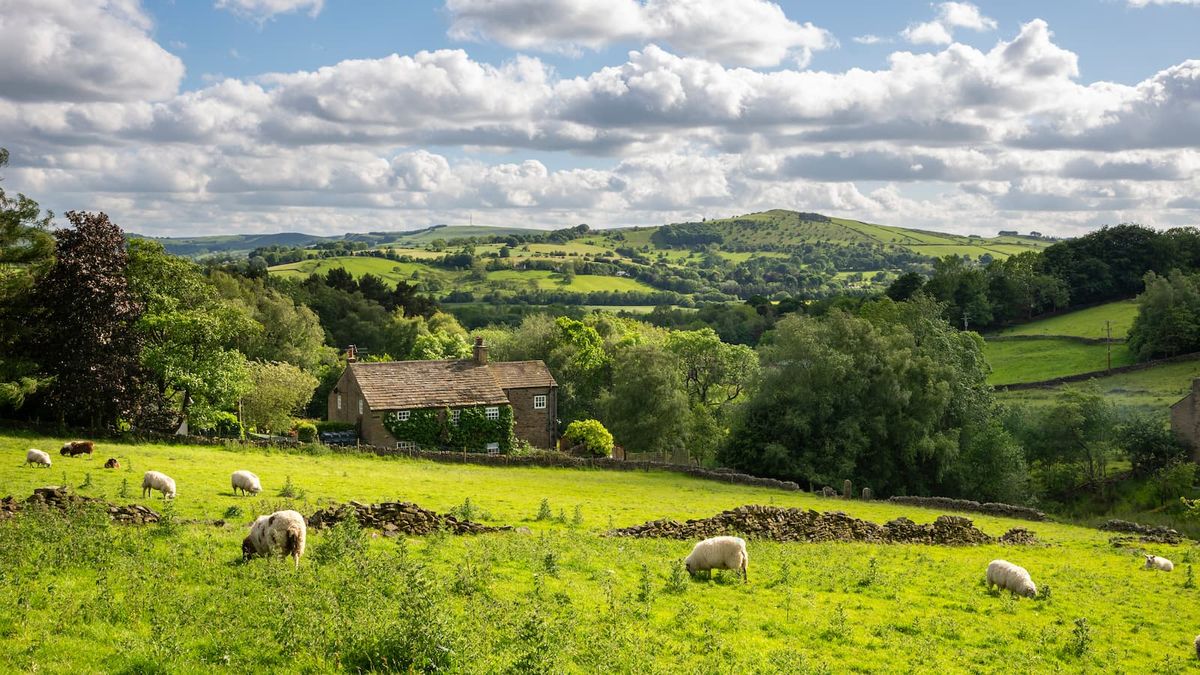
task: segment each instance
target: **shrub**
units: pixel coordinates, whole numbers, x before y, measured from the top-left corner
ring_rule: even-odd
[[[573,421],[567,428],[563,437],[573,445],[583,445],[588,455],[596,457],[606,457],[611,455],[614,446],[612,434],[597,420],[590,419]]]
[[[237,505],[230,505],[224,512],[222,517],[226,520],[230,520],[242,517],[244,513],[241,507]]]
[[[290,499],[302,499],[305,495],[305,490],[294,485],[289,474],[286,478],[284,486],[279,491],[277,496]]]
[[[317,440],[317,427],[313,423],[306,421],[301,421],[296,424],[295,429],[298,440],[305,443],[310,443]]]
[[[313,558],[319,563],[328,563],[351,557],[356,557],[365,553],[367,546],[367,538],[353,512],[343,513],[343,517],[331,527],[325,530],[313,548]]]
[[[538,512],[535,520],[542,521],[551,520],[554,516],[547,498],[543,498],[540,503]]]

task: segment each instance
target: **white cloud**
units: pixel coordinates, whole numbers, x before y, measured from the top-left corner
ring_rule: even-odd
[[[1164,6],[1165,5],[1200,5],[1200,0],[1127,0],[1127,4],[1132,7],[1141,8],[1152,5]]]
[[[964,2],[943,2],[938,7],[937,17],[933,21],[911,24],[901,32],[901,37],[914,44],[950,44],[953,40],[953,31],[957,28],[964,28],[976,31],[988,31],[996,29],[998,25],[996,21],[983,15],[977,6]]]
[[[216,0],[214,7],[227,10],[239,16],[261,22],[268,20],[279,14],[306,11],[310,17],[315,17],[322,11],[324,0]]]
[[[872,34],[864,34],[866,35],[856,36],[851,39],[857,44],[872,45],[886,43],[890,42],[890,39],[885,38]]]
[[[733,64],[755,67],[774,66],[791,59],[803,68],[814,53],[837,45],[831,33],[808,22],[800,23],[790,20],[776,3],[759,0],[445,0],[452,19],[449,34],[457,40],[494,41],[515,49],[552,51],[573,54],[582,49],[599,49],[610,44],[632,42],[661,42],[682,53]]]
[[[0,0],[0,97],[28,101],[79,101],[161,99],[174,94],[184,73],[182,61],[159,46],[149,35],[151,21],[136,0]]]

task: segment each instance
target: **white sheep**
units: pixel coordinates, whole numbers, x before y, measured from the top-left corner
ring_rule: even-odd
[[[251,526],[250,533],[242,542],[243,559],[247,560],[255,556],[267,556],[275,554],[285,557],[291,555],[297,568],[299,561],[304,552],[306,540],[306,525],[304,517],[294,510],[285,510],[258,517]]]
[[[244,470],[234,471],[231,477],[232,490],[236,494],[239,489],[245,494],[250,494],[257,495],[262,489],[260,481],[256,475],[249,471]]]
[[[1037,596],[1037,589],[1027,570],[1019,566],[1004,560],[994,560],[987,566],[986,578],[988,589],[997,586],[1002,589],[1006,589],[1015,594],[1031,598]]]
[[[700,571],[710,571],[714,569],[726,569],[738,571],[745,581],[748,582],[748,555],[745,541],[739,537],[725,536],[717,536],[697,543],[685,560],[685,565],[689,574],[695,577]]]
[[[1147,554],[1145,554],[1146,560],[1145,569],[1150,570],[1156,569],[1166,572],[1173,571],[1173,562],[1163,557]]]
[[[50,455],[43,451],[36,449],[28,449],[26,456],[26,465],[41,465],[50,468],[52,463]]]
[[[142,497],[148,497],[153,490],[159,490],[162,494],[163,498],[175,498],[176,494],[176,485],[174,480],[168,476],[158,471],[148,471],[144,474],[142,486]]]

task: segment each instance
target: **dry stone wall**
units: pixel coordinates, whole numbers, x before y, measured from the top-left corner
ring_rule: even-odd
[[[887,501],[894,503],[922,507],[979,513],[987,515],[1042,522],[1050,519],[1045,513],[1032,508],[999,503],[982,503],[971,500],[956,499],[940,497],[894,496]]]
[[[971,520],[967,517],[943,515],[930,524],[918,524],[907,518],[901,517],[881,525],[852,517],[840,511],[827,512],[770,506],[747,505],[723,512],[711,518],[681,522],[665,519],[607,532],[609,536],[695,540],[721,535],[738,535],[784,542],[813,542],[846,541],[881,543],[910,543],[948,545],[972,545],[998,542],[1027,544],[1037,542],[1032,533],[1018,527],[997,540],[975,528]]]
[[[1181,543],[1184,538],[1177,530],[1163,526],[1149,526],[1118,519],[1111,519],[1100,525],[1098,529],[1108,531],[1128,533],[1138,535],[1145,541],[1173,544]]]
[[[388,502],[369,505],[351,501],[346,504],[336,505],[317,511],[308,518],[309,527],[320,529],[331,526],[349,517],[354,517],[363,528],[379,529],[384,536],[413,535],[425,535],[441,530],[461,535],[512,530],[509,526],[495,527],[458,519],[451,515],[435,513],[408,502]]]
[[[62,510],[97,505],[105,510],[113,521],[122,524],[143,524],[156,522],[161,518],[158,513],[147,507],[138,504],[116,505],[103,500],[70,493],[66,487],[51,487],[35,488],[32,495],[23,500],[10,496],[0,500],[0,520],[9,518],[25,508],[32,507],[52,508]]]

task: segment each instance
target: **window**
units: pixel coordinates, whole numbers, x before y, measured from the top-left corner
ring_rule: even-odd
[[[486,450],[488,455],[500,455],[500,448],[498,442],[492,442],[486,444]]]
[[[360,397],[358,400],[358,414],[363,416],[364,412],[364,400]]]
[[[487,420],[498,420],[500,416],[498,407],[487,407],[485,410],[485,416]]]
[[[336,396],[336,404],[337,410],[341,410],[343,406],[342,405],[342,396],[339,392]]]
[[[404,451],[414,451],[420,449],[417,443],[410,441],[398,441],[396,444],[396,449]]]
[[[456,409],[451,411],[451,420],[454,425],[458,425],[460,419],[461,413],[461,409]]]
[[[547,406],[547,395],[535,395],[533,401],[533,405],[534,409],[545,409]]]
[[[397,422],[405,422],[409,421],[410,417],[410,410],[402,410],[395,413],[396,417],[395,418]]]

